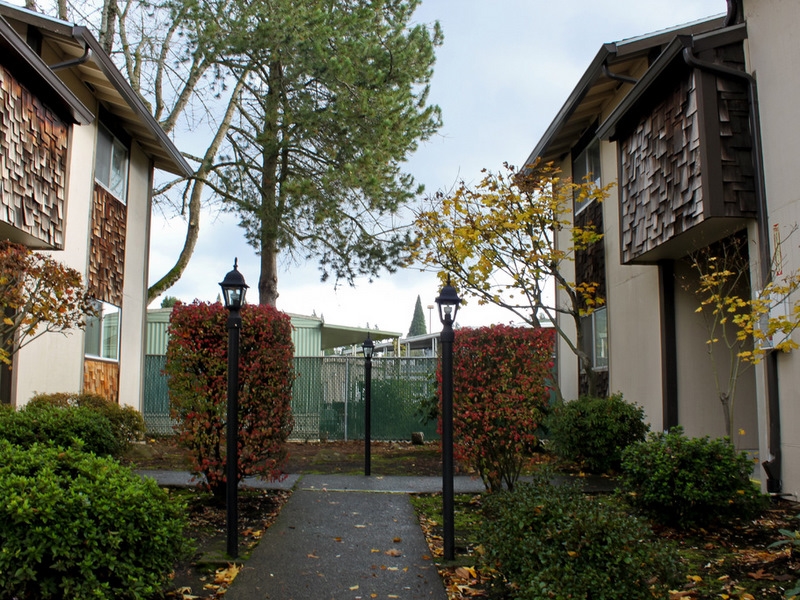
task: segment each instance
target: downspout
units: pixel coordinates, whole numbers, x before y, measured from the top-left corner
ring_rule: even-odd
[[[50,65],[49,68],[54,72],[86,63],[92,56],[91,50],[88,44],[84,44],[84,54],[77,58],[61,62],[54,65]],[[74,34],[74,38],[78,39],[78,35]],[[78,27],[73,29],[78,29]]]
[[[753,164],[755,171],[755,191],[758,209],[757,226],[759,238],[759,262],[762,275],[762,287],[769,282],[772,267],[769,246],[770,235],[766,197],[766,189],[763,162],[761,131],[756,81],[749,73],[723,65],[701,60],[694,55],[691,47],[687,46],[683,50],[683,58],[688,66],[721,76],[746,81],[750,104],[749,117],[753,143]],[[768,414],[768,443],[769,459],[762,462],[767,478],[767,489],[769,493],[779,494],[782,490],[781,440],[777,364],[775,353],[771,352],[765,357],[767,406]],[[728,0],[729,11],[725,23],[736,18],[737,0]]]
[[[638,83],[638,79],[628,76],[611,72],[606,62],[602,63],[602,71],[603,75],[610,79],[626,83],[634,84]]]

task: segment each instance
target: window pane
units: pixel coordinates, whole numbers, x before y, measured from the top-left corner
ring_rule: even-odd
[[[118,360],[119,354],[119,330],[120,308],[104,302],[97,302],[98,316],[87,320],[85,335],[85,355],[87,356],[112,360]]]
[[[604,308],[595,311],[593,314],[594,320],[594,368],[608,368],[608,338],[607,315],[607,310]]]
[[[110,169],[110,180],[108,186],[110,190],[116,197],[125,202],[128,162],[128,152],[120,143],[115,140],[113,147],[113,154]]]
[[[98,133],[96,154],[95,179],[107,187],[110,187],[111,156],[112,152],[113,142],[111,135],[103,126],[98,127]]]
[[[126,203],[126,190],[128,173],[129,153],[126,147],[105,128],[101,125],[98,130],[95,172],[95,179],[100,183],[122,202]]]
[[[600,149],[599,140],[595,139],[574,159],[572,167],[573,182],[580,184],[585,183],[587,179],[597,186],[601,185],[600,154]],[[590,201],[579,202],[575,197],[575,214],[581,211]]]
[[[85,330],[85,355],[90,356],[100,356],[101,341],[101,316],[99,315],[87,318]],[[99,313],[102,308],[102,303],[97,302],[95,307]]]

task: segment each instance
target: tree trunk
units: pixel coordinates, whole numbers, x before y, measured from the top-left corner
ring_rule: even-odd
[[[259,304],[263,305],[276,306],[277,299],[279,295],[278,290],[278,278],[277,263],[278,251],[275,247],[274,242],[266,241],[267,246],[262,246],[261,253],[261,268],[258,286],[259,294]]]
[[[278,295],[278,278],[277,259],[279,251],[278,238],[283,211],[279,178],[285,177],[285,163],[282,170],[278,168],[281,161],[281,148],[279,132],[280,126],[280,113],[279,109],[281,100],[282,66],[278,60],[270,62],[268,81],[268,93],[266,99],[264,129],[266,143],[262,146],[260,247],[261,265],[258,288],[259,292],[259,304],[264,305],[276,306]]]

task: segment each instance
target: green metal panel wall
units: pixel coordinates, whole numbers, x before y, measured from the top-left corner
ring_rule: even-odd
[[[146,355],[145,360],[144,405],[143,415],[147,432],[151,434],[169,434],[173,433],[170,415],[169,398],[167,382],[167,378],[163,371],[166,361],[166,356],[160,355]]]
[[[295,425],[290,440],[351,440],[364,438],[365,379],[365,360],[360,357],[335,357],[295,357],[296,380],[293,385],[292,409]],[[426,440],[438,439],[436,422],[421,424],[416,412],[421,400],[437,393],[435,380],[436,358],[378,358],[373,360],[372,379],[372,422],[371,439],[376,440],[410,440],[411,432],[423,432]],[[146,360],[144,403],[144,416],[148,432],[160,434],[172,433],[167,380],[163,372],[166,356],[148,356]]]

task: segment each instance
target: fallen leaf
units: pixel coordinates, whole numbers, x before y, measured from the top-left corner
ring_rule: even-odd
[[[399,550],[395,549],[391,549],[384,552],[385,555],[396,557],[402,556],[402,552]]]
[[[359,589],[359,585],[355,585],[348,588],[352,591],[354,591]]]
[[[308,558],[318,559],[320,557],[313,552],[308,554],[307,555]]]
[[[755,572],[749,572],[748,575],[750,578],[758,580],[771,579],[774,577],[769,573],[765,572],[763,568]],[[742,597],[744,598],[744,594]]]
[[[402,538],[398,537],[393,538],[393,540],[394,543],[398,543],[402,542]]]
[[[455,575],[460,578],[465,579],[475,579],[479,576],[476,571],[473,567],[458,567],[455,571]]]
[[[236,577],[240,571],[241,566],[235,564],[229,564],[228,568],[221,568],[216,570],[215,575],[214,583],[219,584],[230,584]]]

